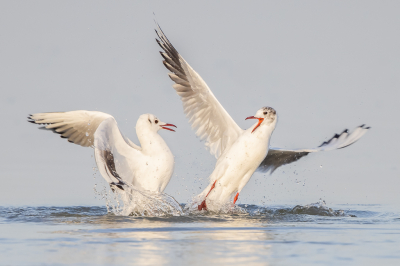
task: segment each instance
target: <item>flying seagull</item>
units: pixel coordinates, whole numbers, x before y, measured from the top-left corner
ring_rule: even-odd
[[[39,113],[29,115],[28,121],[35,124],[44,125],[41,129],[47,129],[59,134],[70,142],[85,147],[93,147],[95,151],[95,157],[98,168],[101,174],[110,185],[113,190],[118,189],[124,190],[124,185],[131,184],[134,188],[154,192],[163,192],[170,180],[174,167],[174,158],[169,148],[163,139],[157,132],[161,129],[175,131],[168,127],[176,127],[175,125],[162,122],[155,116],[151,114],[144,114],[140,116],[136,124],[136,132],[141,146],[136,145],[121,133],[114,117],[108,114],[96,111],[92,111],[78,110],[80,111],[61,112]]]
[[[184,111],[197,135],[202,140],[206,140],[205,144],[217,159],[216,166],[210,177],[209,184],[202,193],[198,195],[194,203],[198,210],[218,210],[233,198],[233,204],[235,204],[241,191],[255,171],[268,172],[273,172],[280,166],[291,163],[310,153],[344,148],[354,143],[364,135],[369,128],[364,125],[358,127],[351,133],[346,130],[323,143],[318,148],[291,150],[269,147],[270,138],[275,128],[277,120],[277,113],[272,107],[264,107],[258,110],[255,115],[245,118],[258,120],[253,126],[246,130],[241,129],[218,101],[202,78],[184,59],[177,51],[157,24],[156,32],[158,37],[157,42],[162,49],[161,55],[164,59],[163,64],[172,73],[168,74],[174,83],[173,87],[182,100]]]

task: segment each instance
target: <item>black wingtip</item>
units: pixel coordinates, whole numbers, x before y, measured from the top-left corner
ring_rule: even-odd
[[[363,128],[365,125],[366,124],[363,124],[360,126],[359,127]]]
[[[37,129],[42,130],[52,130],[45,127],[45,126],[42,126]]]
[[[113,182],[111,182],[110,185],[111,189],[114,191],[113,187],[116,187],[120,189],[120,190],[124,190],[124,189],[120,183],[122,182],[117,183]]]

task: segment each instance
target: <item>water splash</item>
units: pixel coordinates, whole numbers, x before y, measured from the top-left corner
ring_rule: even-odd
[[[198,206],[201,202],[195,199],[195,200],[192,199],[189,203],[184,206],[183,210],[185,215],[204,215],[225,214],[249,214],[245,207],[244,208],[238,205],[234,205],[232,202],[228,202],[223,204],[218,204],[216,208],[216,204],[214,204],[214,209],[219,209],[217,210],[219,211],[207,211],[203,210],[199,211]],[[247,205],[244,206],[247,207]]]
[[[115,215],[124,216],[179,216],[184,214],[182,208],[179,204],[173,197],[165,193],[140,190],[130,185],[123,185],[124,190],[118,189],[114,189],[112,194],[108,189],[108,193],[104,194],[104,190],[101,192],[103,197],[106,201],[107,210]]]
[[[343,210],[334,210],[326,206],[326,202],[324,200],[320,199],[317,203],[308,204],[304,206],[298,205],[294,207],[291,211],[292,214],[306,214],[310,215],[329,216],[347,216],[344,212]]]
[[[125,184],[121,185],[123,190],[116,187],[110,189],[110,185],[104,181],[103,177],[99,174],[97,166],[93,167],[94,173],[93,177],[97,181],[93,189],[96,195],[106,202],[107,212],[119,216],[151,216],[155,217],[168,216],[179,216],[183,215],[183,210],[179,203],[171,196],[165,193],[154,192],[145,190],[141,190],[130,184]]]
[[[123,185],[124,190],[116,189],[113,192],[106,183],[102,190],[98,190],[97,184],[94,188],[95,193],[105,200],[108,213],[120,216],[160,217],[183,216],[209,216],[222,214],[231,215],[247,215],[251,216],[266,215],[270,217],[285,215],[304,215],[327,216],[354,216],[348,214],[342,210],[334,210],[326,206],[326,202],[321,199],[316,203],[304,205],[298,205],[292,208],[274,208],[262,206],[250,205],[234,205],[230,202],[219,205],[218,211],[199,211],[198,206],[201,202],[198,196],[194,197],[186,204],[181,205],[171,196],[165,193],[161,193],[139,190],[131,185]]]

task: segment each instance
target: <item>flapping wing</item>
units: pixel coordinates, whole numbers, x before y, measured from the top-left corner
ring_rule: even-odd
[[[164,52],[160,52],[164,60],[163,62],[166,68],[172,72],[168,75],[175,83],[173,87],[181,98],[184,107],[184,111],[197,135],[202,140],[206,140],[206,145],[209,149],[211,154],[215,155],[217,159],[220,154],[236,140],[243,131],[230,116],[218,101],[202,78],[191,67],[183,58],[169,41],[157,23],[158,29],[156,32],[160,40],[155,39]]]
[[[95,157],[98,168],[103,177],[111,184],[123,190],[124,184],[132,184],[135,177],[135,165],[138,161],[138,157],[141,156],[141,152],[137,149],[131,147],[121,133],[114,118],[110,117],[101,122],[94,135],[94,139]]]
[[[271,171],[271,174],[280,166],[294,162],[312,152],[327,151],[344,148],[351,145],[361,138],[371,127],[365,127],[365,125],[361,125],[355,129],[352,133],[349,133],[347,129],[340,134],[335,134],[331,139],[327,141],[322,143],[319,147],[311,149],[306,149],[288,150],[277,148],[270,148],[266,157],[260,165],[256,171],[265,172]]]
[[[39,113],[33,114],[28,116],[28,121],[35,124],[44,125],[41,129],[45,129],[50,130],[61,135],[61,138],[67,138],[69,142],[77,144],[85,147],[94,146],[94,134],[101,123],[106,119],[110,118],[114,119],[111,115],[96,111],[92,111],[78,110],[80,111],[61,112]],[[128,139],[122,136],[127,144],[136,149],[141,150],[141,148],[133,143]]]

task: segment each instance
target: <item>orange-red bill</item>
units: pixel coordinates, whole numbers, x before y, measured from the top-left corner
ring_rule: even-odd
[[[252,131],[252,134],[256,129],[257,128],[258,128],[262,122],[263,122],[264,118],[259,118],[252,116],[248,117],[244,120],[251,119],[258,119],[259,121],[258,123]]]
[[[167,124],[160,126],[164,129],[175,132],[176,131],[170,128],[167,128],[167,126],[178,128],[174,125],[172,124]]]

